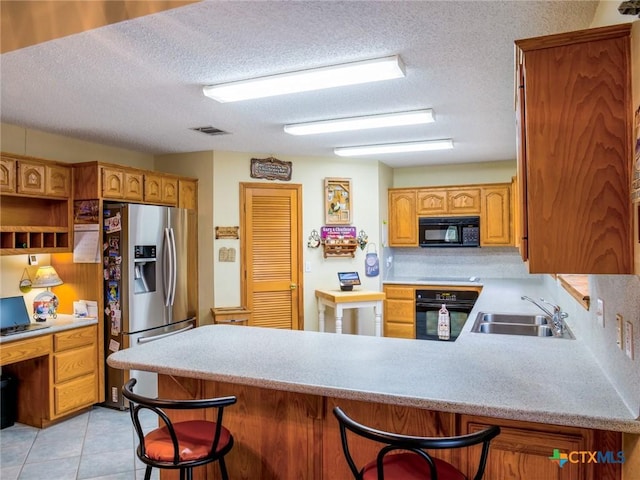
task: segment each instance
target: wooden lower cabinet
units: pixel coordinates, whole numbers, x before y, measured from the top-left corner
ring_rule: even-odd
[[[42,428],[71,414],[90,407],[99,401],[97,333],[97,325],[92,325],[2,344],[0,351],[2,371],[17,380],[17,422]]]
[[[54,350],[53,361],[53,383],[52,388],[53,392],[52,419],[71,412],[91,405],[97,402],[97,336],[96,325],[55,333],[53,341]]]
[[[459,415],[459,433],[471,433],[482,430],[489,425],[499,425],[502,433],[491,443],[485,478],[505,480],[537,479],[552,480],[613,480],[621,478],[621,464],[611,463],[594,463],[588,461],[590,457],[587,453],[575,453],[570,455],[570,452],[584,452],[609,451],[617,453],[622,450],[620,433],[491,418]],[[465,450],[461,460],[462,467],[470,473],[470,465],[476,465],[480,454],[480,447]],[[558,462],[551,459],[555,449],[568,455],[569,460],[561,467]]]
[[[235,445],[226,458],[229,476],[235,480],[267,480],[286,479],[331,480],[352,478],[343,454],[338,425],[332,411],[338,405],[355,420],[380,429],[411,435],[432,436],[448,436],[481,430],[490,425],[500,425],[501,433],[491,444],[485,480],[621,480],[621,464],[606,463],[568,462],[561,468],[551,458],[555,448],[564,453],[577,452],[608,451],[617,452],[621,450],[621,433],[473,416],[386,404],[275,390],[260,387],[161,375],[159,379],[159,395],[164,398],[187,399],[235,395],[239,401],[226,409],[223,424],[233,433]],[[479,451],[473,449],[439,450],[436,456],[452,463],[471,479],[475,473]],[[379,447],[368,440],[351,436],[350,447],[356,463],[360,466],[374,458]],[[174,420],[213,418],[213,410],[183,411],[169,412]],[[193,479],[220,479],[218,464],[194,469]],[[162,470],[160,476],[162,480],[179,478],[177,472]]]
[[[410,286],[402,286],[384,285],[385,296],[384,309],[384,330],[383,334],[385,337],[406,338],[415,338],[415,288]]]

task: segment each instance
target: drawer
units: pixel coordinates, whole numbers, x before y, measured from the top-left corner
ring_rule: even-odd
[[[6,365],[42,356],[48,355],[51,351],[51,335],[44,335],[44,336],[7,343],[3,343],[0,347],[0,365]]]
[[[388,321],[413,324],[415,320],[415,301],[399,300],[391,300],[387,299],[385,303],[385,313],[384,317],[386,321]]]
[[[54,414],[58,415],[72,411],[72,410],[93,405],[97,401],[96,394],[96,375],[89,375],[65,383],[54,387]]]
[[[403,286],[384,286],[384,291],[388,300],[390,298],[395,299],[404,299],[415,300],[415,287]]]
[[[90,345],[94,343],[97,338],[95,326],[90,326],[69,330],[54,334],[54,351],[57,352],[74,348],[86,345]]]
[[[413,324],[403,324],[390,322],[386,322],[384,328],[384,336],[387,337],[400,338],[415,339],[415,332]]]
[[[78,349],[56,354],[54,358],[54,382],[59,383],[81,376],[95,373],[96,369],[96,349],[91,345]]]

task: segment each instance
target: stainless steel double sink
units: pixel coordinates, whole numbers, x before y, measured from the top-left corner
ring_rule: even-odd
[[[575,338],[566,325],[564,326],[562,334],[555,334],[552,322],[550,318],[544,315],[528,314],[515,314],[479,312],[471,331],[479,333],[517,335],[525,336],[548,337],[553,337],[571,339]]]

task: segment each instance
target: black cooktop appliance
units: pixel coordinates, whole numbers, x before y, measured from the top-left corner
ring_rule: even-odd
[[[451,342],[456,340],[465,324],[478,296],[478,292],[469,290],[449,290],[445,288],[437,290],[416,290],[416,338],[424,340],[451,341]],[[443,304],[444,304],[449,312],[450,320],[450,334],[447,340],[440,339],[438,332],[438,318],[439,312]]]

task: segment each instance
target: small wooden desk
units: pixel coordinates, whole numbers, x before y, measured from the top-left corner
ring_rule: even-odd
[[[382,315],[383,303],[385,296],[384,292],[365,291],[355,290],[351,291],[331,290],[316,290],[315,293],[318,303],[319,321],[319,331],[323,332],[325,329],[325,310],[327,305],[333,307],[335,310],[336,333],[341,334],[342,329],[343,309],[352,308],[373,307],[375,316],[375,336],[382,336],[381,319]]]

